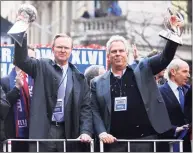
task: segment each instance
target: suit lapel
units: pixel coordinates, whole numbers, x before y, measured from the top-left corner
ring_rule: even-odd
[[[169,98],[171,98],[172,105],[177,105],[177,106],[180,110],[182,113],[182,110],[179,102],[174,93],[167,82],[165,84],[165,89]]]
[[[142,67],[142,65],[140,65],[141,67],[134,68],[136,67],[131,67],[133,70],[135,78],[137,85],[138,88],[144,104],[145,106],[146,111],[148,108],[147,103],[148,105],[148,99],[147,95],[148,97],[148,92],[149,92],[146,87],[145,89],[144,86],[142,82],[142,78],[143,79],[141,75],[140,70]]]
[[[70,67],[69,66],[67,73],[67,82],[65,94],[65,100],[64,98],[65,104],[66,105],[68,103],[69,97],[71,93],[73,85],[72,76],[72,71]]]
[[[183,87],[183,91],[184,95],[185,96],[188,90],[188,87]]]
[[[81,83],[79,82],[77,77],[80,77],[76,75],[75,72],[72,72],[73,87],[73,100],[75,104],[79,102],[79,100],[81,89]]]
[[[110,71],[108,71],[103,77],[102,84],[102,88],[101,86],[102,90],[102,93],[105,100],[106,101],[109,112],[110,114],[111,112],[111,100],[110,85]]]

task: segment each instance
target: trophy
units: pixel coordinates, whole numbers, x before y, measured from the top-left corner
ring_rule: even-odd
[[[31,23],[35,21],[37,16],[37,11],[35,7],[29,4],[22,4],[20,8],[18,10],[16,21],[15,23],[8,32],[7,34],[13,38],[21,47],[22,45],[23,39],[28,28],[30,24]]]
[[[167,39],[175,42],[179,44],[180,45],[184,44],[182,42],[182,38],[181,36],[183,31],[184,23],[184,18],[181,13],[177,12],[178,11],[173,10],[170,8],[168,8],[167,11],[167,13],[165,17],[164,18],[164,22],[165,30],[162,30],[159,34],[159,36],[164,37],[162,38]]]

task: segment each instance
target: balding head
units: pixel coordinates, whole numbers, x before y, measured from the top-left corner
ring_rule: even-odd
[[[189,72],[189,65],[187,64],[188,63],[180,59],[173,59],[169,65],[168,64],[167,71],[169,79],[176,83],[177,85],[182,86],[186,84],[190,75]]]

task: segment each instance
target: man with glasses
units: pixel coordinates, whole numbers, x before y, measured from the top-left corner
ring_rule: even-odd
[[[30,107],[30,115],[29,136],[30,139],[74,139],[79,138],[83,142],[88,142],[91,140],[92,130],[92,114],[90,104],[90,96],[89,88],[84,75],[79,72],[75,67],[75,66],[68,61],[71,54],[73,46],[73,42],[71,38],[65,34],[57,34],[53,40],[52,50],[54,55],[54,59],[32,59],[27,56],[27,40],[25,36],[23,43],[21,48],[16,42],[15,45],[15,52],[14,56],[15,64],[25,72],[34,78],[33,99]],[[64,146],[62,142],[57,142],[51,141],[49,142],[44,142],[40,143],[40,151],[49,151],[54,152],[56,151],[63,152]],[[30,144],[30,151],[36,151],[36,143]],[[67,151],[72,151],[72,145],[67,142]],[[81,151],[79,147],[75,147],[76,142],[73,144],[74,151]]]

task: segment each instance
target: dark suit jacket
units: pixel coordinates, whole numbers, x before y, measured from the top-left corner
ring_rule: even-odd
[[[14,116],[13,105],[16,103],[18,98],[20,98],[20,93],[19,88],[18,90],[15,86],[11,91],[10,86],[10,84],[9,75],[6,76],[2,78],[1,79],[1,85],[4,91],[5,91],[6,97],[6,98],[11,105],[11,108],[10,108],[5,120],[5,132],[6,138],[15,138],[15,133],[16,135],[15,131]]]
[[[175,126],[174,129],[178,126],[182,126],[182,125],[190,123],[190,122],[186,116],[185,113],[183,113],[180,105],[175,95],[169,85],[167,81],[166,83],[160,86],[159,88],[165,103],[167,108],[172,125]],[[185,96],[188,90],[186,87],[183,87],[184,94]],[[185,101],[185,110],[187,109],[187,105],[190,105],[186,103],[188,102],[186,101]]]
[[[34,139],[47,139],[48,133],[51,123],[52,114],[56,104],[57,98],[57,92],[61,78],[61,77],[53,66],[57,66],[54,61],[50,59],[43,59],[45,58],[37,59],[29,58],[27,54],[27,38],[25,37],[21,48],[16,42],[15,47],[14,64],[24,71],[34,79],[33,95],[31,104],[30,109],[30,117],[29,134],[29,138]],[[71,71],[72,78],[68,77],[71,81],[67,80],[66,94],[65,95],[66,101],[64,113],[65,119],[65,130],[66,138],[77,138],[80,134],[85,133],[92,135],[92,114],[90,104],[90,91],[84,75],[79,72],[70,62],[69,67]]]
[[[173,129],[159,136],[160,139],[175,139],[174,135],[175,133],[176,127],[179,127],[186,124],[189,124],[190,122],[186,115],[187,111],[190,111],[191,108],[188,108],[190,104],[189,103],[193,101],[185,101],[184,108],[184,114],[179,103],[175,95],[167,82],[166,83],[160,86],[159,89],[161,93],[167,108],[169,114],[170,120],[172,124]],[[188,133],[184,138],[184,151],[189,151],[190,146],[189,137],[189,131]],[[166,143],[163,147],[164,143],[160,143],[160,148],[158,144],[158,150],[163,151],[161,152],[169,151],[168,145]],[[187,94],[188,88],[184,86],[183,89],[185,95]]]
[[[179,103],[177,99],[172,90],[167,82],[165,84],[159,87],[161,93],[167,108],[169,115],[172,125],[179,126],[181,126],[185,124],[189,123],[189,122],[185,116],[185,115],[182,111]],[[186,94],[188,90],[187,88],[183,87],[184,94],[186,95]]]
[[[139,90],[147,113],[150,121],[152,125],[156,132],[161,133],[171,129],[171,125],[167,110],[164,103],[163,99],[159,91],[156,83],[154,77],[154,75],[158,73],[162,70],[167,67],[167,66],[173,58],[178,45],[176,43],[168,41],[164,50],[160,55],[154,56],[150,58],[146,58],[142,60],[139,64],[134,64],[133,69],[137,84]],[[103,132],[110,132],[111,120],[111,103],[110,80],[110,70],[103,75],[95,78],[91,82],[91,103],[93,114],[93,118],[94,126],[97,135]]]
[[[0,88],[0,93],[1,91],[0,95],[1,93],[0,98],[0,142],[6,139],[5,134],[5,132],[4,121],[9,111],[10,107],[10,103],[6,100],[6,96],[4,91],[3,90],[1,85]]]
[[[186,118],[188,119],[191,124],[192,122],[192,84],[188,89],[188,90],[185,96],[185,104],[184,109],[186,110],[184,110]]]
[[[10,103],[7,101],[5,92],[4,91],[1,85],[0,88],[0,93],[1,91],[0,96],[0,119],[4,120],[6,117],[9,111],[10,107]]]

